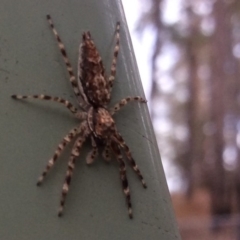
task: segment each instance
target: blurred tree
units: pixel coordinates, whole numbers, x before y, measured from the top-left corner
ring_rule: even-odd
[[[141,0],[143,10],[138,27],[138,32],[144,32],[145,28],[152,26],[155,38],[151,63],[152,67],[152,87],[151,96],[153,105],[152,110],[152,115],[163,159],[174,163],[180,170],[182,183],[187,195],[190,199],[196,188],[204,186],[208,191],[210,196],[211,212],[213,219],[213,229],[218,229],[220,225],[219,216],[225,216],[236,212],[240,213],[240,151],[238,146],[240,137],[239,131],[240,121],[239,99],[240,93],[239,68],[240,48],[240,27],[239,23],[240,13],[240,2],[236,0],[227,1],[185,0],[180,1],[179,8],[179,21],[169,21],[165,20],[167,0],[148,0],[148,4],[151,4],[150,10],[146,12],[144,6],[147,0]],[[166,47],[171,53],[171,66],[167,71],[161,58],[165,53]],[[163,119],[169,123],[169,131],[161,130],[161,121],[155,120],[158,118]],[[160,103],[165,106],[165,110],[161,111],[157,107]],[[173,81],[170,90],[163,86]]]

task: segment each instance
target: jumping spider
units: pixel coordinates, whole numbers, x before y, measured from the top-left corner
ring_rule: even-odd
[[[80,110],[76,108],[68,101],[59,97],[53,97],[46,95],[11,95],[15,99],[28,99],[30,98],[57,102],[62,104],[77,118],[82,121],[78,126],[73,128],[62,140],[59,144],[53,156],[49,161],[45,169],[38,180],[37,185],[40,186],[48,172],[54,165],[62,152],[69,143],[76,137],[76,140],[72,149],[70,158],[68,162],[68,167],[63,185],[58,216],[62,215],[63,209],[75,166],[76,159],[80,154],[80,150],[85,140],[90,137],[92,144],[92,149],[86,159],[87,164],[92,164],[98,153],[99,144],[104,145],[103,156],[108,162],[110,159],[110,152],[114,153],[119,164],[119,168],[123,191],[126,197],[126,201],[128,206],[128,213],[130,218],[133,218],[131,201],[126,172],[126,168],[121,151],[124,152],[132,168],[138,176],[141,181],[144,188],[147,187],[140,171],[131,155],[129,148],[124,141],[117,129],[112,116],[124,106],[131,101],[137,101],[143,103],[147,101],[140,97],[128,97],[123,99],[112,108],[108,109],[108,105],[110,100],[113,83],[116,73],[116,63],[119,50],[119,39],[120,23],[117,21],[116,30],[116,41],[111,68],[111,72],[109,78],[106,77],[103,65],[102,60],[89,32],[84,32],[82,36],[82,42],[79,48],[78,71],[77,80],[73,72],[73,69],[70,63],[64,46],[54,26],[50,15],[47,15],[47,19],[55,36],[64,61],[66,65],[70,78],[70,82],[77,98]]]

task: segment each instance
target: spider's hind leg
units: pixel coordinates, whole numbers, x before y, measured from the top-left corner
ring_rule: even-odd
[[[110,93],[111,91],[113,86],[113,82],[115,78],[116,72],[116,68],[117,58],[120,46],[120,33],[119,35],[120,29],[120,22],[117,22],[115,35],[116,41],[115,47],[114,50],[112,62],[110,75],[109,78]]]
[[[75,94],[78,100],[79,100],[80,97],[82,99],[80,90],[79,89],[77,81],[75,76],[73,72],[73,69],[71,65],[70,61],[67,55],[67,53],[64,45],[61,40],[61,39],[54,26],[52,19],[50,15],[47,15],[47,19],[55,37],[58,43],[58,46],[62,55],[64,61],[69,75],[70,77],[69,79],[72,86]],[[80,106],[84,109],[86,105],[80,102],[79,101]]]

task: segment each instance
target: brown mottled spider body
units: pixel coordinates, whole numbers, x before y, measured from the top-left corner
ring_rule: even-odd
[[[110,100],[110,84],[108,80],[105,76],[105,72],[102,61],[97,49],[92,40],[89,32],[85,32],[87,33],[83,33],[83,42],[80,46],[80,55],[79,62],[78,80],[81,82],[83,90],[86,96],[85,101],[95,107],[106,107]]]
[[[100,144],[104,145],[103,156],[109,162],[111,152],[115,155],[119,165],[120,176],[122,183],[123,191],[126,197],[128,208],[129,217],[132,218],[132,208],[130,194],[126,172],[126,168],[122,154],[123,151],[132,168],[136,173],[141,181],[144,188],[147,188],[141,173],[134,160],[128,147],[117,130],[115,123],[113,119],[113,115],[130,101],[138,101],[142,103],[146,102],[142,97],[128,97],[123,99],[112,108],[108,110],[108,106],[111,96],[111,92],[116,73],[116,63],[119,50],[119,37],[120,23],[118,22],[116,28],[116,44],[114,50],[114,55],[111,67],[111,72],[109,78],[105,77],[105,72],[102,60],[89,32],[83,32],[82,42],[79,48],[78,72],[77,79],[74,74],[64,46],[53,24],[51,17],[47,14],[47,19],[56,38],[70,77],[70,81],[79,104],[80,110],[76,108],[68,101],[62,98],[45,95],[11,95],[15,99],[27,99],[32,98],[61,103],[77,118],[82,121],[78,126],[73,128],[62,140],[59,144],[53,156],[49,161],[43,172],[39,178],[37,183],[38,187],[43,181],[49,171],[54,165],[64,149],[72,140],[76,138],[68,163],[68,167],[64,181],[58,215],[61,217],[65,203],[65,199],[67,195],[75,166],[76,159],[80,154],[81,147],[87,138],[90,137],[92,145],[92,149],[86,159],[87,164],[92,164],[98,153],[98,149]]]

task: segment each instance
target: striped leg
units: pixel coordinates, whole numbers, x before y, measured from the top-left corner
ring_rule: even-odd
[[[77,139],[72,150],[70,158],[68,164],[68,168],[62,190],[60,205],[58,213],[59,218],[61,216],[62,216],[63,209],[65,204],[65,200],[68,192],[72,177],[74,168],[75,168],[75,163],[76,159],[80,154],[80,149],[82,146],[82,145],[86,138],[86,136],[82,136]]]
[[[127,146],[122,137],[118,132],[115,132],[115,137],[113,137],[113,139],[116,138],[117,142],[119,142],[119,143],[124,150],[128,160],[130,163],[133,170],[135,171],[139,178],[142,183],[143,187],[146,188],[147,188],[147,186],[139,169],[137,165],[136,164],[136,163],[132,157],[131,153],[128,146]]]
[[[110,115],[113,115],[123,107],[129,103],[129,102],[133,101],[137,101],[142,103],[146,103],[147,101],[141,97],[137,96],[135,97],[128,97],[123,99],[119,102],[116,104],[115,104],[113,108],[111,108],[109,112],[112,114]]]
[[[78,129],[77,128],[73,128],[62,140],[58,146],[52,158],[51,158],[46,166],[46,167],[43,172],[39,178],[37,182],[37,186],[40,186],[42,183],[44,179],[49,171],[54,165],[61,154],[62,152],[65,148],[73,139],[78,133]]]
[[[112,63],[111,68],[111,72],[109,77],[110,93],[111,91],[113,86],[113,82],[115,78],[116,72],[116,66],[117,58],[120,46],[120,33],[119,35],[120,29],[120,22],[117,22],[116,29],[115,38],[116,36],[116,44],[114,50]]]
[[[110,141],[107,141],[107,142],[103,151],[102,155],[104,159],[108,162],[110,162],[111,158],[110,157]]]
[[[116,155],[118,163],[119,163],[120,178],[122,182],[122,185],[123,191],[126,197],[126,200],[128,208],[128,212],[129,216],[131,219],[133,218],[132,209],[131,199],[130,192],[128,184],[128,182],[126,174],[126,167],[122,157],[120,149],[117,144],[118,143],[112,142],[111,144],[111,148],[115,155]]]
[[[40,94],[42,95],[27,95],[29,96],[21,95],[12,95],[11,97],[14,99],[37,99],[56,102],[63,104],[70,112],[74,114],[77,118],[82,119],[86,118],[87,114],[88,113],[82,112],[81,112],[76,108],[68,101],[62,98],[58,97],[53,97],[46,95]]]
[[[78,101],[81,95],[81,94],[79,90],[77,81],[75,76],[73,72],[73,69],[71,65],[65,49],[64,45],[61,40],[60,37],[57,32],[54,26],[52,19],[50,15],[47,15],[47,19],[53,32],[54,36],[55,36],[58,43],[58,46],[60,50],[67,68],[67,70],[69,74],[70,78],[70,82],[73,88],[74,92],[77,97]],[[83,107],[84,109],[84,104],[80,107]]]
[[[91,137],[92,149],[88,154],[86,159],[86,163],[89,165],[93,163],[95,159],[98,154],[98,149],[95,141],[93,137]]]
[[[79,46],[79,52],[78,61],[78,65],[77,80],[80,93],[82,97],[88,106],[89,104],[89,102],[87,97],[85,93],[84,94],[83,86],[81,81],[82,77],[81,78],[82,74],[82,55],[84,51],[83,49],[84,47],[84,43],[81,43]]]

